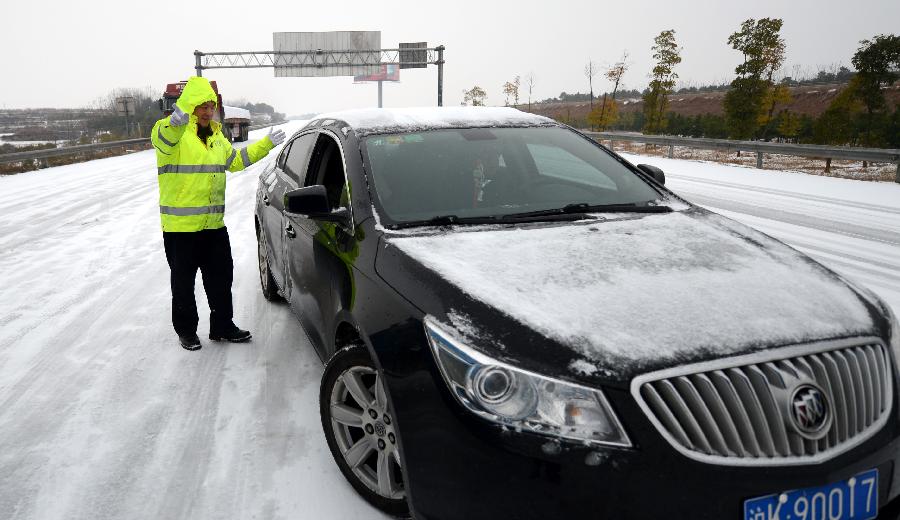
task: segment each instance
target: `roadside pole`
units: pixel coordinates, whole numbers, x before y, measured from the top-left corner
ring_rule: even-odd
[[[196,50],[194,51],[195,59],[195,68],[197,77],[202,77],[202,72],[203,66],[202,68],[201,58],[203,54],[200,51]]]
[[[444,66],[443,52],[445,48],[442,44],[435,49],[438,54],[438,59],[436,63],[438,68],[438,105],[439,107],[443,106],[442,96],[443,88],[443,64]]]

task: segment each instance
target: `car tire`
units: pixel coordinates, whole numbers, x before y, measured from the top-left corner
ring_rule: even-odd
[[[262,293],[266,300],[274,302],[282,299],[278,292],[276,282],[272,276],[268,259],[268,252],[266,240],[261,233],[257,232],[259,272]]]
[[[399,442],[387,397],[379,375],[365,347],[361,345],[352,345],[338,351],[326,365],[320,388],[320,413],[323,430],[330,450],[341,472],[357,492],[372,505],[391,516],[409,517]]]

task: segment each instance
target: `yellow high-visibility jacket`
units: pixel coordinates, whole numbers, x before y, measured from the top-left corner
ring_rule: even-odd
[[[156,149],[161,223],[164,232],[190,232],[224,227],[226,170],[234,172],[245,168],[265,157],[274,146],[268,136],[239,151],[235,150],[221,131],[221,124],[215,121],[210,122],[213,133],[205,143],[197,136],[197,117],[193,115],[195,107],[208,101],[217,102],[217,97],[207,79],[191,76],[176,104],[186,113],[191,115],[188,123],[179,127],[170,126],[170,116],[156,122],[151,134],[151,141]]]

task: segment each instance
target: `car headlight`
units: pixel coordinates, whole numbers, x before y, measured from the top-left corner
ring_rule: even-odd
[[[464,345],[442,329],[431,317],[426,317],[425,326],[428,339],[444,379],[456,399],[467,409],[483,418],[516,430],[523,430],[587,443],[631,447],[630,442],[621,424],[601,391],[528,372],[500,362]]]

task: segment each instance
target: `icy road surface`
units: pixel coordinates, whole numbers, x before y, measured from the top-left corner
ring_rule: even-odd
[[[170,327],[168,275],[159,227],[154,153],[146,152],[0,178],[0,517],[7,519],[385,519],[355,495],[334,465],[320,429],[317,398],[321,365],[288,307],[267,303],[259,293],[252,212],[259,165],[228,178],[226,223],[231,235],[235,265],[234,297],[237,323],[254,332],[251,344],[221,345],[206,341],[205,297],[201,284],[196,285],[204,349],[194,353],[181,350]],[[657,164],[667,171],[670,186],[685,197],[781,238],[870,287],[900,309],[900,185],[839,180],[702,163],[630,156],[631,161]],[[260,139],[266,130],[250,134]],[[298,122],[284,128],[291,133]]]
[[[170,325],[168,275],[159,223],[154,151],[145,152],[0,178],[0,519],[386,519],[358,497],[335,467],[320,427],[317,396],[322,366],[288,307],[266,303],[259,290],[252,214],[259,164],[228,178],[226,221],[233,245],[235,321],[255,334],[252,344],[213,344],[208,341],[208,311],[201,283],[196,284],[203,350],[189,353],[180,347]],[[267,131],[261,130],[250,137],[260,139]]]

